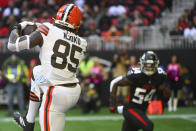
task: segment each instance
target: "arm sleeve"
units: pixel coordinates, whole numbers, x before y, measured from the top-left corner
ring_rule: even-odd
[[[14,52],[15,51],[19,52],[20,51],[25,49],[29,49],[29,45],[30,41],[29,40],[29,36],[28,35],[24,35],[26,36],[18,37],[15,42],[10,42],[9,40],[8,45],[9,46],[7,46],[9,50]]]
[[[17,33],[17,29],[16,29],[12,30],[12,31],[9,38],[8,44],[7,46],[9,50],[15,52],[15,51],[19,52],[26,49],[29,49],[36,46],[37,45],[41,45],[43,41],[43,39],[40,33],[41,32],[36,31],[32,33],[29,35],[27,35],[19,37],[19,34]]]
[[[126,78],[128,77],[125,76],[120,76],[116,78],[111,81],[110,88],[110,92],[112,92],[114,87],[118,86],[122,86],[131,85],[132,83],[132,81]]]
[[[110,86],[110,92],[112,92],[112,90],[115,84],[123,79],[123,76],[120,76],[116,78],[111,81]]]

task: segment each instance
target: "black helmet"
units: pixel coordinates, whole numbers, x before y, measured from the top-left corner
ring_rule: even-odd
[[[146,51],[148,52],[144,53],[140,59],[140,63],[142,72],[147,75],[149,76],[152,75],[156,72],[157,72],[157,69],[159,64],[159,60],[156,54],[152,51]]]

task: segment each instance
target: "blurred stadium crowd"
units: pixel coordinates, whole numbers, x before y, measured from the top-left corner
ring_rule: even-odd
[[[162,12],[166,9],[171,10],[172,4],[172,0],[75,0],[74,3],[79,6],[83,13],[83,19],[78,34],[85,37],[96,36],[101,36],[107,39],[112,37],[125,36],[132,38],[131,45],[134,46],[136,38],[138,34],[138,26],[150,26],[161,17]],[[88,54],[80,64],[79,75],[83,89],[79,104],[82,108],[83,113],[87,113],[91,111],[97,112],[103,104],[102,96],[106,94],[102,92],[108,90],[109,94],[108,84],[112,79],[121,75],[126,75],[127,71],[130,67],[139,67],[138,60],[135,56],[128,56],[128,52],[122,52],[124,53],[115,54],[111,63],[111,66],[107,67],[101,62],[99,58],[92,58]],[[8,38],[9,32],[14,25],[24,20],[39,22],[48,22],[52,23],[58,9],[62,4],[66,4],[64,0],[0,0],[0,38]],[[2,99],[6,91],[8,98],[8,114],[11,115],[13,111],[13,94],[17,94],[20,112],[24,114],[25,103],[28,102],[28,94],[32,69],[37,63],[37,59],[32,59],[26,66],[25,61],[16,56],[12,56],[6,60],[3,65],[0,72],[0,98]],[[196,105],[196,93],[192,85],[193,79],[190,68],[182,63],[177,63],[177,56],[172,56],[171,63],[164,63],[169,65],[167,66],[161,66],[168,74],[168,81],[162,87],[169,87],[173,88],[173,97],[169,101],[169,111],[175,111],[178,103],[182,106],[189,106]],[[186,9],[183,14],[175,24],[175,28],[170,33],[171,36],[184,36],[188,41],[192,42],[196,40],[196,5],[193,10]],[[118,91],[119,103],[126,103],[128,95],[128,87],[123,87]],[[117,43],[116,40],[111,39],[109,43]],[[174,43],[179,41],[179,37],[173,40]],[[174,71],[171,69],[174,67]],[[103,88],[107,88],[107,89],[103,90]]]
[[[132,37],[132,46],[134,46],[135,40],[138,33],[137,26],[148,26],[154,23],[156,19],[160,18],[162,12],[167,8],[171,8],[172,4],[172,0],[92,0],[73,0],[75,4],[79,6],[83,13],[83,21],[82,21],[79,33],[82,36],[91,36],[93,35],[102,36],[105,38],[109,38],[113,36],[125,36]],[[3,0],[0,4],[0,19],[1,17],[0,26],[0,37],[8,37],[9,32],[14,25],[21,21],[25,20],[39,22],[53,22],[53,17],[55,17],[57,10],[61,5],[66,2],[62,0]],[[112,41],[111,43],[116,43],[116,41]]]
[[[174,29],[170,31],[170,36],[174,38],[173,40],[173,44],[179,43],[180,42],[184,42],[179,38],[183,36],[185,38],[185,43],[192,43],[192,44],[196,42],[196,2],[193,9],[185,9],[184,12],[175,23]]]

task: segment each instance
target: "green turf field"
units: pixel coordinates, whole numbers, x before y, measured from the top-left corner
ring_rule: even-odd
[[[105,108],[100,111],[100,113],[94,114],[90,113],[92,114],[85,115],[81,114],[80,110],[76,109],[73,109],[68,112],[66,118],[67,118],[65,131],[119,131],[121,130],[122,120],[122,116],[120,115],[114,115],[108,112],[109,111]],[[153,120],[155,127],[154,131],[196,131],[196,108],[180,108],[177,112],[173,113],[170,113],[166,111],[163,115],[152,115],[148,116]],[[0,131],[21,131],[23,130],[16,126],[11,117],[6,117],[6,113],[7,114],[5,110],[1,110],[0,113]],[[40,131],[39,125],[38,121],[36,124],[35,131]]]

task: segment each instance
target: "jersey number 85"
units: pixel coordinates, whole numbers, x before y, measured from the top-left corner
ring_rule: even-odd
[[[76,52],[80,53],[82,52],[82,48],[79,47],[73,44],[71,45],[67,42],[63,40],[60,40],[60,39],[56,41],[54,46],[53,49],[54,54],[51,57],[51,65],[56,68],[61,69],[65,69],[67,66],[67,69],[71,72],[75,73],[77,68],[79,64],[79,59],[75,58],[75,54]],[[62,45],[63,46],[65,47],[65,51],[63,53],[59,51],[59,49]],[[63,60],[62,63],[57,63],[57,58],[61,58]],[[69,58],[71,63],[68,63],[67,60]],[[75,64],[75,66],[74,68],[72,64]]]

